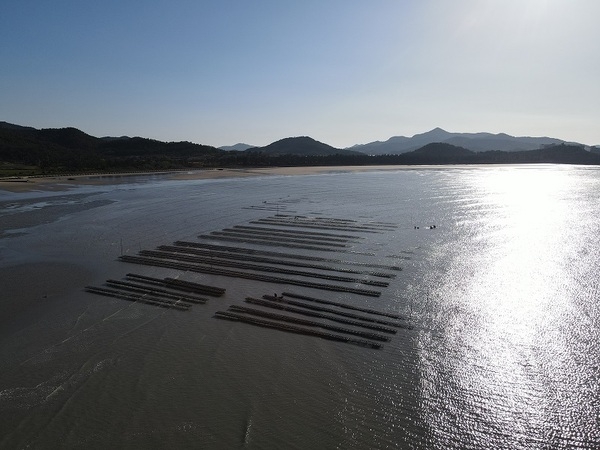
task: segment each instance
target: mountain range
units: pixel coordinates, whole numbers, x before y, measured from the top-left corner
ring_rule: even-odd
[[[497,150],[504,151],[525,151],[538,149],[548,145],[555,145],[564,143],[581,145],[576,143],[563,141],[559,139],[547,137],[516,137],[503,133],[495,134],[483,132],[477,133],[458,133],[448,132],[440,128],[436,128],[430,131],[410,137],[400,136],[394,136],[385,141],[378,141],[350,147],[354,150],[373,155],[382,154],[396,154],[405,153],[435,142],[446,143],[465,148],[476,152]]]
[[[166,142],[140,137],[94,137],[75,128],[41,129],[0,122],[0,171],[4,174],[28,174],[93,171],[156,170],[209,167],[249,167],[283,165],[288,166],[357,164],[431,164],[549,162],[580,164],[600,164],[600,147],[591,147],[547,137],[514,137],[506,134],[476,133],[450,133],[439,128],[412,137],[396,136],[383,142],[379,141],[343,149],[336,148],[306,136],[284,138],[261,148],[240,143],[230,147],[220,148],[188,142]]]
[[[364,144],[358,144],[338,150],[347,150],[371,155],[398,154],[410,152],[432,143],[445,143],[468,149],[475,152],[492,151],[496,150],[510,152],[535,150],[550,145],[568,144],[573,145],[584,145],[574,142],[570,142],[555,138],[547,137],[512,136],[505,133],[494,134],[485,132],[473,133],[463,133],[449,132],[438,127],[426,132],[409,137],[403,136],[394,136],[385,141],[376,141]],[[233,146],[219,147],[224,150],[237,150],[241,151],[262,149],[267,152],[271,152],[270,146],[260,147],[240,143]],[[286,142],[291,143],[291,141],[284,139],[277,146],[279,152],[283,151],[282,144]],[[591,151],[600,151],[600,147],[590,147]]]

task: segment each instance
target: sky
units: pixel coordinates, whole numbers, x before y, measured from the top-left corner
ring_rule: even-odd
[[[437,127],[454,132],[503,132],[518,136],[549,136],[590,145],[600,145],[600,1],[596,0],[244,0],[102,0],[4,0],[0,17],[0,121],[42,128],[75,127],[94,136],[140,136],[167,141],[188,141],[215,146],[230,145],[240,142],[260,146],[291,136],[308,136],[338,148],[425,132]]]

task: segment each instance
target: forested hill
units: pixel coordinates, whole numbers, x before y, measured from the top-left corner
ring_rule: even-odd
[[[362,153],[356,151],[340,149],[335,148],[329,145],[315,140],[305,135],[300,137],[295,137],[285,138],[270,144],[264,147],[257,147],[246,150],[252,152],[258,152],[274,156],[287,155],[291,154],[305,156],[309,156],[346,155],[361,155]]]
[[[414,151],[398,155],[381,155],[382,160],[390,160],[403,161],[398,164],[523,164],[546,163],[571,164],[583,164],[596,165],[600,164],[600,154],[595,154],[585,150],[583,146],[562,144],[547,146],[537,150],[519,151],[494,151],[476,152],[460,147],[445,143],[432,143]]]
[[[397,165],[424,164],[484,164],[555,163],[600,165],[600,153],[587,150],[581,145],[549,145],[540,149],[525,151],[493,151],[477,152],[458,146],[445,143],[431,143],[413,151],[399,154],[369,155],[353,151],[338,149],[308,137],[298,137],[282,139],[267,146],[254,148],[244,151],[225,151],[214,147],[187,142],[165,142],[139,137],[124,137],[96,138],[74,128],[48,129],[38,129],[0,122],[0,176],[95,172],[146,171],[219,167],[244,167],[393,164]]]
[[[150,170],[168,168],[178,164],[183,166],[200,165],[223,152],[213,147],[186,142],[165,142],[139,137],[99,138],[91,136],[75,128],[45,129],[40,130],[1,122],[0,127],[0,161],[37,167],[41,169],[70,171],[93,170],[110,170],[129,169]]]

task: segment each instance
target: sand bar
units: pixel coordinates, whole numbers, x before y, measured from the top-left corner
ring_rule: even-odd
[[[17,192],[40,191],[56,191],[67,190],[71,187],[79,185],[105,185],[132,182],[133,177],[162,177],[173,180],[187,180],[212,179],[280,175],[278,176],[312,175],[329,173],[375,171],[392,171],[406,169],[416,169],[436,166],[375,165],[371,166],[326,166],[292,167],[246,168],[232,168],[174,171],[101,174],[68,175],[41,177],[27,177],[19,179],[0,179],[0,191]]]

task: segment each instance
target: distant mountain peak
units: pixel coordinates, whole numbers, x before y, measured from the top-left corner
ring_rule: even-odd
[[[402,136],[394,136],[383,142],[378,141],[352,147],[353,150],[373,155],[390,154],[399,154],[412,151],[431,143],[446,143],[477,152],[496,150],[512,152],[517,151],[539,149],[546,145],[558,144],[565,141],[547,137],[517,137],[502,133],[494,134],[485,132],[475,133],[459,133],[449,132],[439,127],[437,127],[427,132],[416,134],[410,138]]]
[[[256,146],[243,143],[237,143],[233,145],[223,146],[219,147],[220,150],[231,151],[245,151],[252,148],[256,147]]]
[[[423,133],[414,135],[413,138],[426,137],[432,139],[443,139],[449,137],[453,133],[450,133],[443,129],[439,127],[437,127],[425,133]]]
[[[430,131],[428,132],[431,133],[439,133],[448,134],[450,133],[440,127],[436,127]]]
[[[307,156],[320,156],[340,154],[360,154],[360,152],[356,152],[349,150],[339,149],[316,140],[308,136],[297,136],[284,138],[274,142],[264,147],[253,148],[251,151],[261,152],[272,155],[280,155],[289,154]]]
[[[299,143],[316,143],[320,144],[327,145],[308,136],[296,136],[294,137],[287,137],[274,142],[273,144],[282,143],[294,142]]]

